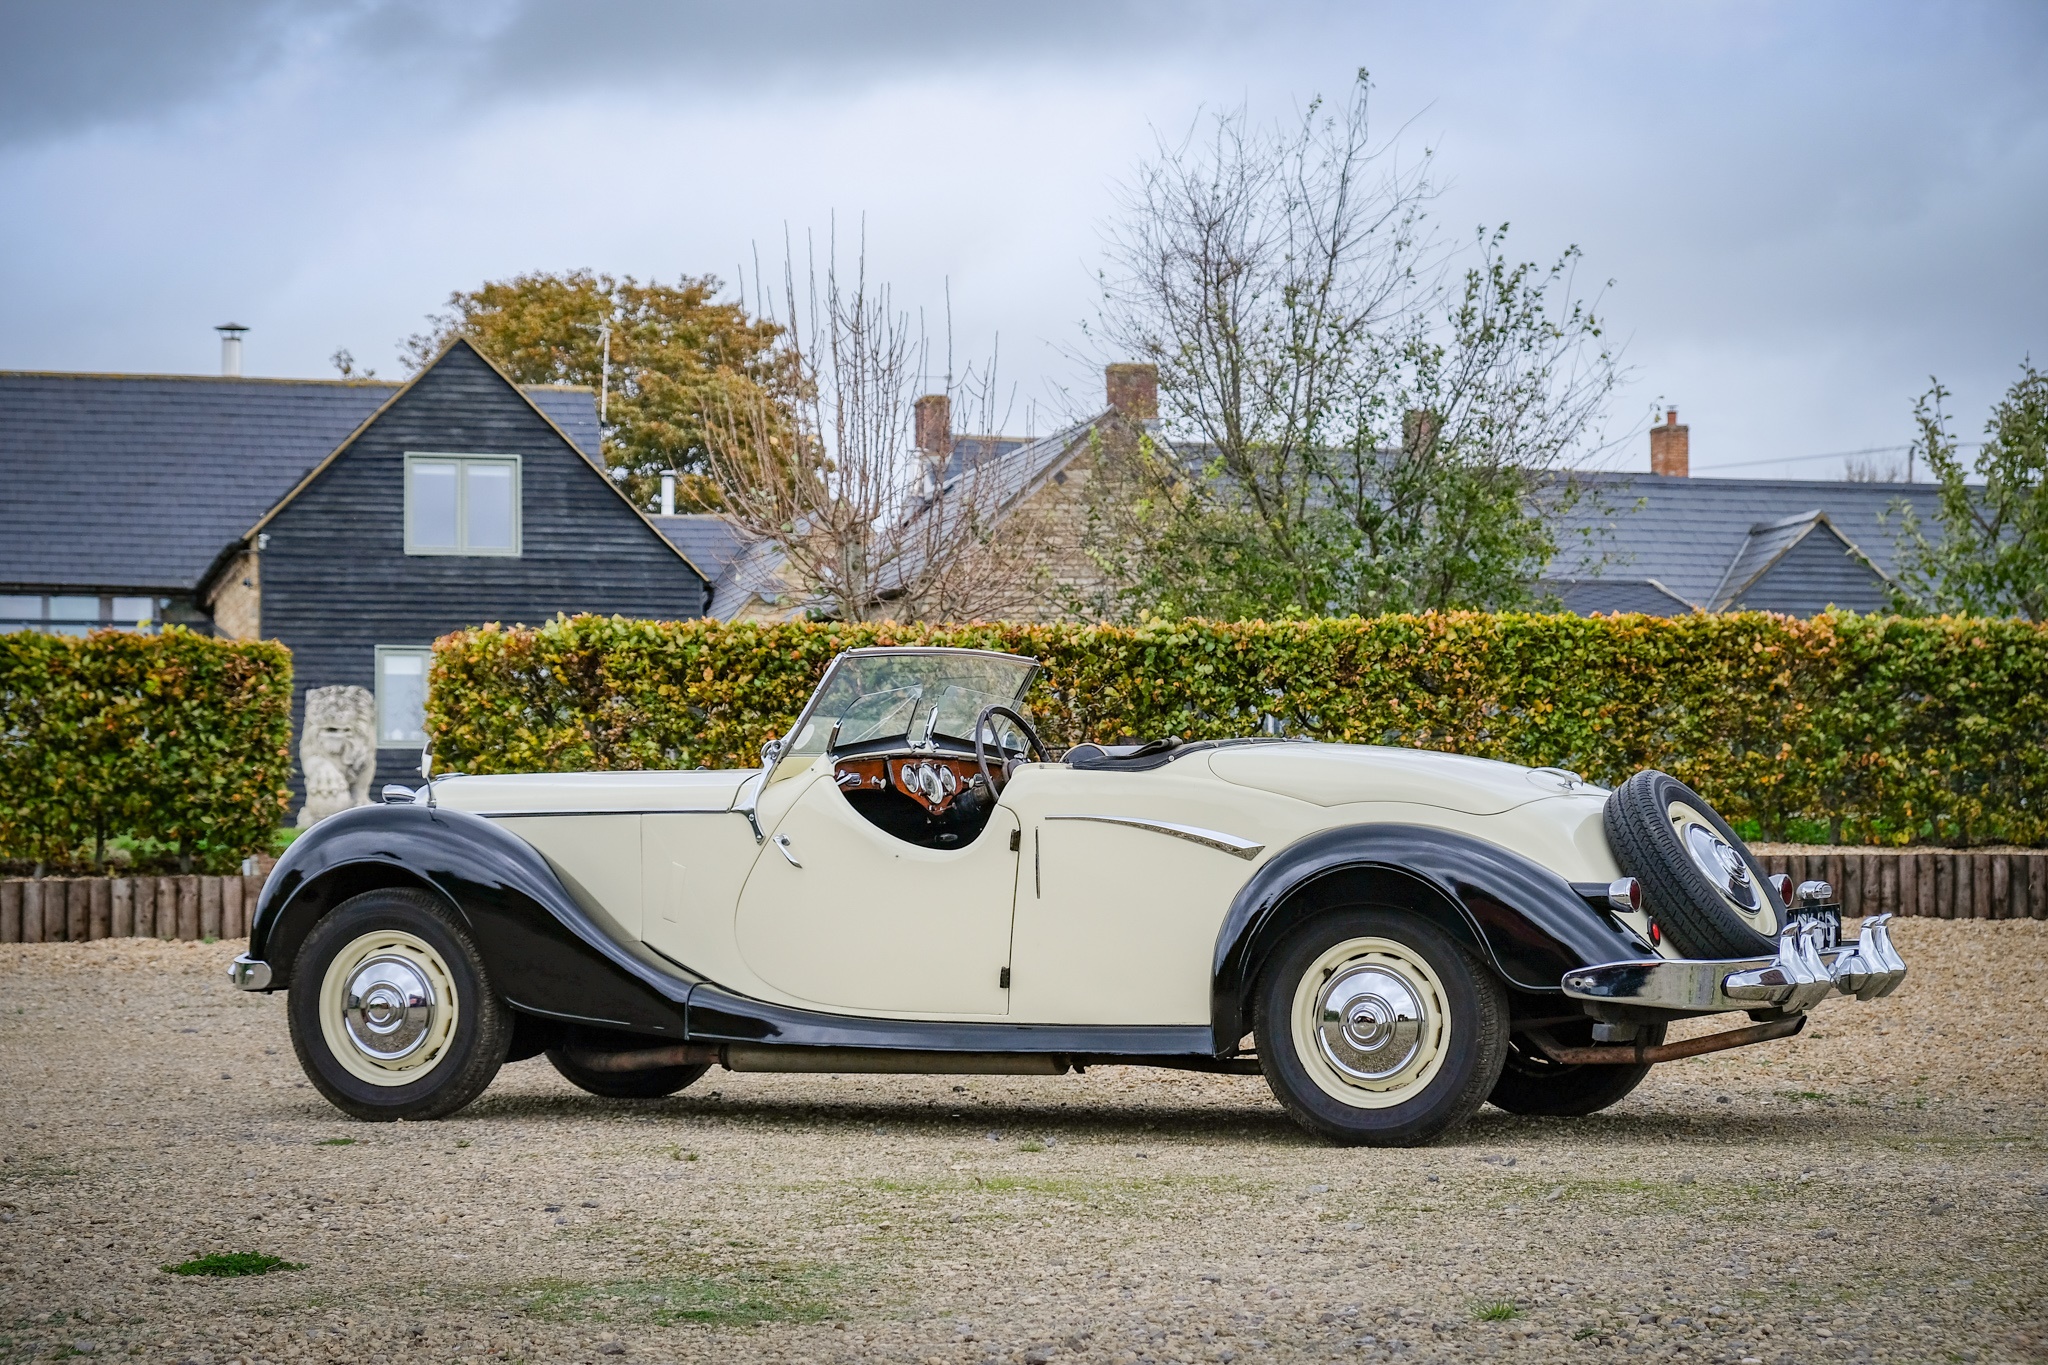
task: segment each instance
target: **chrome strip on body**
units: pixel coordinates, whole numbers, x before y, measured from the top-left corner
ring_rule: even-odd
[[[1244,860],[1254,859],[1266,846],[1222,832],[1168,822],[1132,817],[1086,814],[1052,814],[1042,818],[1047,821],[1088,821],[1132,827],[1175,837],[1216,849]]]

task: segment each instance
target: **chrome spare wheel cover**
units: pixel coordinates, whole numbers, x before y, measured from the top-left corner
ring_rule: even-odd
[[[333,959],[322,981],[320,1011],[323,1036],[332,1055],[350,1074],[377,1086],[398,1086],[418,1080],[445,1057],[460,1012],[451,972],[442,956],[421,938],[401,931],[387,930],[364,935],[351,942]]]
[[[1776,915],[1762,887],[1739,851],[1726,841],[1701,813],[1685,803],[1673,802],[1667,812],[1690,859],[1719,894],[1751,927],[1769,936],[1779,929]]]
[[[1443,984],[1425,960],[1405,945],[1388,939],[1358,938],[1338,944],[1318,958],[1297,986],[1293,1015],[1295,1051],[1322,1090],[1344,1103],[1363,1108],[1391,1107],[1412,1097],[1434,1078],[1445,1056],[1450,1029]]]

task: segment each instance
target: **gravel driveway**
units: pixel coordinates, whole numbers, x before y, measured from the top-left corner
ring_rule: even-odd
[[[1416,1151],[1339,1150],[1315,1143],[1285,1120],[1260,1081],[1111,1068],[1069,1078],[815,1078],[713,1073],[680,1097],[649,1104],[601,1101],[571,1089],[540,1059],[509,1066],[482,1100],[454,1120],[373,1126],[344,1119],[303,1086],[285,1034],[283,999],[237,995],[222,977],[236,946],[119,941],[0,948],[0,1360],[119,1354],[151,1360],[1251,1361],[1256,1360],[2048,1360],[2048,923],[1905,920],[1896,935],[1914,973],[1891,1001],[1826,1004],[1801,1039],[1665,1066],[1621,1107],[1587,1120],[1523,1120],[1489,1109],[1451,1141]],[[160,1265],[232,1250],[274,1254],[304,1267],[241,1280],[173,1277]]]

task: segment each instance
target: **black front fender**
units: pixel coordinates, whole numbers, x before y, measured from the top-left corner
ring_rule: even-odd
[[[693,979],[634,943],[620,943],[576,901],[544,858],[528,843],[477,814],[422,805],[376,805],[339,813],[320,822],[293,843],[268,879],[251,925],[249,953],[271,965],[274,984],[288,988],[299,947],[321,915],[361,891],[409,885],[438,894],[467,920],[500,995],[516,1008],[541,1016],[682,1038],[686,1005]]]
[[[1217,936],[1213,969],[1212,1026],[1217,1053],[1232,1051],[1249,1027],[1250,994],[1271,951],[1297,922],[1322,910],[1349,904],[1389,904],[1422,913],[1473,948],[1513,989],[1559,994],[1563,974],[1576,967],[1640,956],[1642,949],[1619,926],[1581,897],[1567,880],[1523,856],[1471,836],[1420,826],[1376,823],[1324,831],[1292,844],[1262,866],[1236,896]]]

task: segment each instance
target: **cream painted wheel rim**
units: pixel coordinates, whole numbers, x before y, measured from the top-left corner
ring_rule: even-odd
[[[1345,940],[1324,952],[1298,980],[1290,1014],[1292,1039],[1297,1057],[1319,1089],[1345,1105],[1371,1109],[1392,1107],[1412,1099],[1433,1081],[1447,1056],[1451,1035],[1448,998],[1440,977],[1413,948],[1390,939],[1368,937]]]
[[[459,1020],[460,1006],[451,971],[438,951],[417,936],[397,930],[380,930],[355,938],[332,959],[320,986],[319,1015],[323,1038],[331,1055],[352,1075],[374,1086],[395,1087],[418,1081],[445,1058]]]
[[[1702,812],[1683,801],[1673,801],[1667,806],[1667,814],[1684,852],[1714,888],[1719,897],[1748,927],[1768,939],[1779,932],[1778,918],[1763,884],[1753,873],[1740,852],[1727,842]]]

